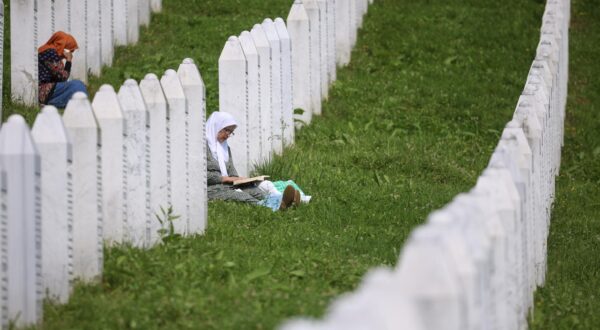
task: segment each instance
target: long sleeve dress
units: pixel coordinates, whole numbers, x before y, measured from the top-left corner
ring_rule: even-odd
[[[208,200],[220,200],[235,201],[253,203],[257,203],[266,197],[265,193],[254,185],[250,185],[241,187],[233,187],[232,184],[226,184],[222,183],[222,178],[218,161],[213,156],[207,144],[207,170]],[[226,164],[228,176],[238,176],[237,172],[233,164],[231,149],[228,148],[229,159]]]

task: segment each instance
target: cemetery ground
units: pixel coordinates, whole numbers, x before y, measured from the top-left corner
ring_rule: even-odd
[[[45,304],[44,329],[182,328],[225,329],[273,328],[287,318],[298,315],[321,316],[333,298],[356,287],[367,269],[380,265],[394,266],[407,235],[432,211],[445,205],[458,193],[470,189],[490,158],[504,124],[510,120],[535,52],[544,4],[540,1],[421,1],[377,0],[368,11],[348,68],[338,70],[338,79],[323,106],[323,115],[298,132],[295,145],[256,171],[276,179],[294,179],[314,200],[298,209],[273,213],[267,208],[219,202],[209,204],[209,226],[204,236],[176,239],[146,251],[123,246],[105,249],[105,265],[102,282],[93,285],[78,283],[68,305]],[[600,9],[594,0],[573,0],[571,43],[571,71],[563,161],[550,235],[547,285],[537,293],[532,328],[599,328],[599,240],[598,197],[600,148],[597,115],[600,66],[592,55],[600,52]],[[137,46],[117,49],[113,68],[104,68],[102,77],[90,80],[92,94],[103,82],[118,86],[127,78],[141,79],[148,72],[162,73],[166,68],[176,68],[185,56],[195,59],[206,83],[209,113],[218,108],[217,60],[227,37],[269,17],[286,17],[292,1],[284,0],[210,1],[166,0],[161,14],[154,15],[150,27],[143,30]],[[8,99],[7,65],[4,69],[4,116],[12,111],[24,114],[31,124],[37,110],[13,106]]]

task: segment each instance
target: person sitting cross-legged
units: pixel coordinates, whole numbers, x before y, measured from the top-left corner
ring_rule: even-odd
[[[78,48],[77,42],[73,36],[61,31],[54,33],[51,37],[45,44],[38,48],[38,74],[39,82],[38,97],[40,105],[52,105],[58,108],[65,108],[72,95],[78,92],[83,92],[88,95],[87,89],[81,80],[72,80],[68,81],[70,74],[72,63],[73,54]]]

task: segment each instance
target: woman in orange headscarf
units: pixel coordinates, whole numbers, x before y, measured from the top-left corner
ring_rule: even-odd
[[[78,47],[77,43],[73,36],[62,31],[58,31],[53,34],[47,43],[38,48],[39,102],[41,104],[55,105],[58,108],[64,108],[74,93],[79,92],[83,92],[87,94],[86,86],[79,80],[68,80],[71,70],[73,53]]]

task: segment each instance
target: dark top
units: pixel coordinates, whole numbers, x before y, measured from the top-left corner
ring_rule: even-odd
[[[67,81],[70,75],[71,67],[71,62],[67,61],[64,65],[56,50],[51,48],[39,54],[38,55],[38,71],[39,91],[38,95],[39,103],[45,104],[53,93],[56,83]]]

